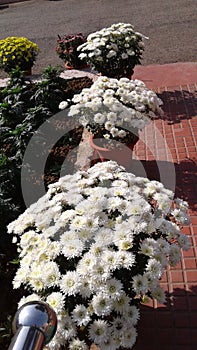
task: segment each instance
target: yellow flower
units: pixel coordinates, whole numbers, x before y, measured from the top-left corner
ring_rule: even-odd
[[[9,73],[12,69],[18,68],[22,70],[26,70],[32,67],[35,61],[40,50],[39,49],[36,43],[31,42],[30,40],[24,37],[7,37],[7,38],[0,40],[0,69],[2,69]]]

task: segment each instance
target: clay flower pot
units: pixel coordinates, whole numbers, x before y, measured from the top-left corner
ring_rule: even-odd
[[[94,164],[98,162],[103,162],[111,160],[116,161],[119,165],[124,166],[126,170],[127,169],[131,166],[133,150],[136,142],[131,144],[127,144],[121,143],[115,140],[110,140],[110,146],[109,148],[103,145],[106,145],[106,140],[102,138],[94,138],[94,134],[90,133],[89,142],[94,151],[92,162]]]

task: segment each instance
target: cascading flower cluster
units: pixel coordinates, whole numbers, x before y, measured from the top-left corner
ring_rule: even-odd
[[[8,232],[14,235],[13,239],[18,245],[20,264],[13,281],[14,288],[19,288],[22,284],[29,291],[29,295],[20,299],[19,306],[30,300],[42,300],[48,302],[54,309],[58,316],[58,331],[47,349],[56,350],[63,346],[67,349],[72,350],[76,349],[87,350],[91,343],[95,343],[103,350],[113,350],[121,348],[131,348],[137,339],[136,325],[140,315],[138,306],[145,296],[156,299],[162,304],[165,300],[165,294],[159,283],[162,274],[167,265],[176,265],[181,257],[181,249],[189,249],[189,238],[181,232],[181,226],[188,224],[188,203],[180,199],[173,199],[173,192],[167,189],[159,182],[136,176],[127,172],[115,162],[110,161],[97,164],[86,171],[79,171],[74,174],[60,178],[58,182],[50,185],[47,193],[8,226]]]
[[[138,80],[130,80],[126,78],[117,79],[101,76],[94,82],[90,88],[83,89],[80,94],[76,94],[72,99],[70,108],[68,115],[79,119],[80,123],[85,127],[88,127],[93,134],[107,139],[114,138],[125,139],[131,132],[138,135],[138,131],[144,128],[152,119],[156,118],[157,115],[162,114],[162,108],[161,110],[162,101],[153,91],[148,89],[142,81]]]
[[[13,69],[18,69],[26,71],[32,67],[36,59],[39,52],[39,49],[36,43],[34,43],[28,39],[24,37],[7,37],[7,38],[0,40],[0,68],[4,70],[4,71],[8,73]]]
[[[140,64],[141,57],[144,50],[144,39],[147,38],[143,34],[134,31],[134,27],[130,24],[126,23],[116,23],[107,28],[104,28],[96,32],[89,34],[86,42],[78,47],[78,50],[80,53],[79,57],[86,60],[90,66],[97,71],[109,77],[115,77],[117,78],[124,77],[131,73],[133,69],[136,64]]]

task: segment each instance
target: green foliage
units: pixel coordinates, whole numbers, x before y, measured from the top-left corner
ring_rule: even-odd
[[[52,67],[48,67],[43,71],[42,78],[41,82],[37,83],[36,88],[36,90],[32,98],[34,102],[35,106],[42,106],[47,108],[53,113],[57,113],[59,110],[59,105],[61,101],[65,99],[65,91],[67,83],[66,83],[65,79],[61,78],[58,73],[56,69]]]
[[[21,167],[25,150],[31,137],[43,122],[59,111],[59,103],[70,98],[76,93],[81,91],[82,87],[86,87],[91,83],[90,79],[83,78],[82,82],[76,79],[68,84],[66,80],[60,77],[60,70],[50,66],[42,71],[41,81],[34,82],[24,76],[23,72],[18,69],[15,69],[9,72],[9,81],[6,87],[0,90],[0,236],[0,283],[3,287],[0,304],[0,348],[8,348],[11,338],[11,321],[16,310],[17,301],[27,292],[23,289],[18,291],[12,288],[12,281],[19,261],[16,249],[16,245],[12,244],[12,236],[7,234],[7,225],[14,220],[26,209],[21,190]],[[76,133],[77,132],[73,131],[73,135],[65,135],[58,143],[57,147],[64,145],[72,144],[76,145],[80,138],[76,138]],[[50,172],[58,173],[58,163],[53,159],[51,160],[53,171]]]
[[[0,250],[10,244],[10,239],[6,234],[6,228],[7,224],[18,216],[25,208],[22,196],[20,184],[21,179],[20,175],[23,156],[29,141],[34,133],[45,120],[59,111],[59,103],[66,98],[65,95],[66,81],[60,77],[60,71],[50,66],[43,71],[40,82],[35,83],[24,77],[23,73],[18,69],[10,71],[10,80],[7,86],[0,91],[0,182],[0,205],[1,227],[1,233]]]
[[[1,327],[0,330],[0,337],[3,338],[10,338],[11,334],[11,332],[12,326],[11,328],[12,322],[12,317],[13,316],[9,315],[8,314],[6,322],[4,323],[4,327]]]

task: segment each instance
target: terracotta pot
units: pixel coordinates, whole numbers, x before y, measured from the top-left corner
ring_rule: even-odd
[[[98,162],[104,162],[110,160],[116,161],[119,165],[124,166],[126,170],[127,169],[130,168],[132,161],[132,157],[133,149],[135,145],[135,143],[131,144],[127,144],[121,143],[117,141],[113,141],[114,147],[111,149],[104,147],[102,147],[102,144],[107,141],[101,138],[97,139],[95,139],[93,134],[90,134],[89,141],[91,146],[94,150],[94,153],[92,159],[92,165]]]

